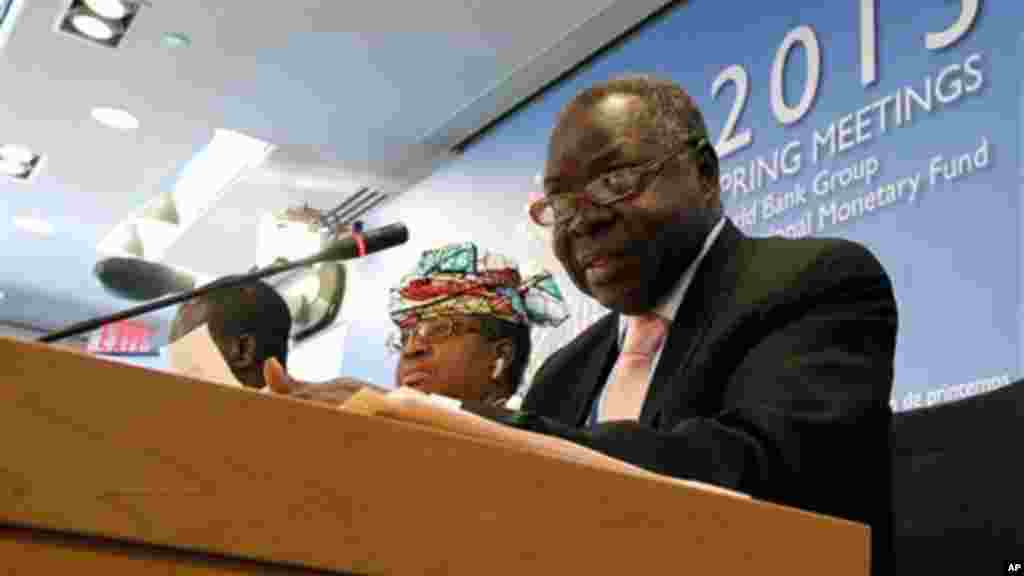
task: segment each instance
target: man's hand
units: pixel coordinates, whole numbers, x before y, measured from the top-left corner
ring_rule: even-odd
[[[358,391],[366,388],[377,389],[367,382],[353,378],[340,378],[328,382],[318,383],[303,382],[290,377],[278,361],[274,358],[268,358],[263,365],[264,379],[273,394],[282,395],[333,406],[340,406]]]
[[[675,478],[658,474],[565,439],[536,433],[503,425],[470,412],[438,406],[427,399],[423,393],[403,388],[388,394],[366,388],[355,394],[341,407],[342,411],[389,418],[430,427],[466,436],[488,440],[502,445],[614,472],[675,484],[745,499],[750,496],[710,484]]]
[[[385,416],[393,408],[394,401],[386,391],[382,391],[375,388],[364,387],[348,398],[340,407],[342,411],[367,415],[378,415]]]

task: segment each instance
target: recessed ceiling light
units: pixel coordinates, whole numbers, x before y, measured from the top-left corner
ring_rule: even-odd
[[[182,222],[191,223],[213,205],[226,190],[228,185],[246,171],[262,163],[274,148],[271,144],[238,132],[221,129],[216,129],[212,140],[197,154],[187,164],[174,184],[172,193]]]
[[[0,175],[5,175],[20,180],[28,181],[31,176],[39,167],[42,160],[41,156],[23,146],[7,144],[9,145],[0,145]]]
[[[128,13],[128,9],[124,2],[120,0],[84,0],[84,3],[93,11],[104,18],[114,20],[119,20],[125,17]]]
[[[0,49],[4,46],[12,33],[20,13],[25,3],[24,0],[0,0]]]
[[[4,145],[0,147],[0,159],[23,164],[29,164],[34,160],[35,154],[30,150],[22,146],[12,145]]]
[[[124,110],[106,107],[98,107],[93,109],[91,113],[93,118],[98,122],[109,127],[122,130],[133,130],[138,129],[140,124],[138,119],[128,112]]]
[[[25,177],[30,170],[30,166],[27,164],[8,159],[0,158],[0,173],[10,176],[21,178]]]
[[[83,34],[92,38],[105,41],[111,39],[116,35],[116,31],[113,25],[93,15],[85,13],[80,13],[71,17],[71,23],[73,27]]]
[[[0,0],[0,22],[2,22],[11,9],[13,2],[12,0]]]
[[[41,236],[52,236],[54,233],[54,228],[50,223],[40,219],[32,217],[14,217],[14,225],[21,230]]]
[[[188,47],[191,42],[187,35],[179,33],[168,33],[163,35],[163,44],[168,48],[181,48]]]

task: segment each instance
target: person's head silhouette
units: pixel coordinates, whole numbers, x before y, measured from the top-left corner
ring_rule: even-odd
[[[238,286],[217,290],[187,302],[180,307],[172,323],[169,341],[173,343],[182,337],[206,324],[211,337],[234,376],[246,387],[259,389],[265,386],[262,368],[266,359],[273,357],[286,367],[291,321],[289,310],[283,298],[271,287],[263,282],[256,280]]]

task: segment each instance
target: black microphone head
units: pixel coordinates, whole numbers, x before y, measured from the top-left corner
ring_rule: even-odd
[[[407,227],[401,223],[396,223],[368,231],[362,234],[366,249],[366,253],[369,254],[403,244],[408,241],[409,235]]]
[[[172,293],[194,289],[196,282],[194,278],[162,264],[129,257],[112,257],[98,261],[94,268],[94,273],[106,291],[121,298],[138,301],[151,300]]]
[[[301,261],[306,264],[318,262],[341,260],[346,260],[370,254],[400,245],[408,241],[408,228],[403,224],[397,223],[367,231],[362,234],[346,237],[336,241],[331,245],[313,257]]]

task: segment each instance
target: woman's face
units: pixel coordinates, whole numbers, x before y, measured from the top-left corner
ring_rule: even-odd
[[[425,393],[438,394],[466,401],[488,402],[507,395],[500,382],[494,380],[493,375],[500,348],[499,342],[489,340],[481,331],[481,319],[464,316],[452,316],[421,321],[417,329],[408,329],[396,369],[396,385],[414,388]]]

